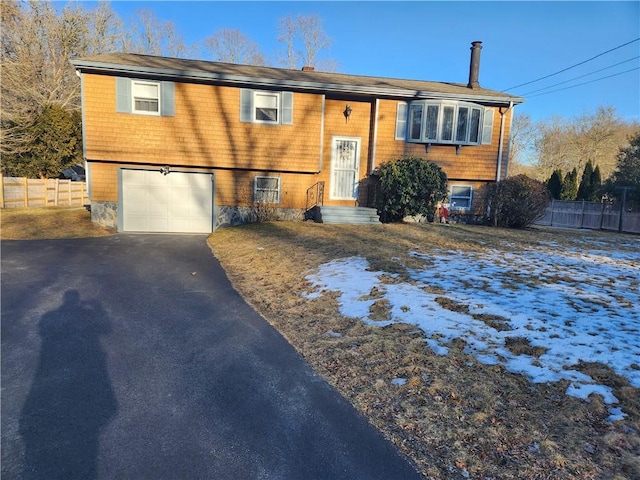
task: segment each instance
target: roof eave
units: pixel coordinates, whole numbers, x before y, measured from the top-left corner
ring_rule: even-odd
[[[322,82],[314,82],[232,75],[223,73],[203,72],[119,64],[79,60],[70,60],[74,66],[81,71],[93,71],[102,73],[147,75],[162,78],[178,78],[190,80],[223,82],[229,84],[248,85],[266,87],[287,87],[293,89],[312,91],[328,91],[339,93],[393,97],[411,99],[426,99],[431,98],[481,101],[507,105],[511,103],[516,104],[524,102],[524,98],[513,96],[499,96],[487,94],[433,92],[435,91],[406,89],[391,87],[373,87]]]

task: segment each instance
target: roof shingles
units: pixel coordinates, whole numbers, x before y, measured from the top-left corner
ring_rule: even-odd
[[[296,70],[269,67],[244,65],[198,60],[173,58],[127,53],[110,53],[71,60],[72,64],[82,71],[128,75],[134,74],[164,78],[187,79],[222,83],[267,86],[281,86],[295,89],[352,94],[386,96],[404,98],[438,98],[449,97],[457,99],[474,99],[500,103],[521,103],[524,99],[497,91],[480,88],[471,89],[465,84],[425,81]]]

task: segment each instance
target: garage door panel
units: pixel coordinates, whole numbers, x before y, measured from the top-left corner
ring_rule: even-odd
[[[168,218],[164,217],[156,217],[150,216],[152,217],[147,217],[147,221],[148,231],[155,232],[169,232],[169,223]]]
[[[123,199],[130,203],[138,203],[142,204],[146,203],[146,195],[147,197],[146,191],[142,188],[136,188],[141,186],[140,185],[130,184],[128,189],[124,191]]]
[[[187,219],[181,218],[172,218],[169,222],[170,228],[176,231],[191,231],[193,227],[192,222]]]
[[[175,202],[169,204],[167,210],[168,215],[172,217],[179,216],[183,216],[188,217],[198,213],[193,210],[188,203],[179,203]]]
[[[164,187],[170,184],[169,175],[164,175],[157,171],[144,171],[144,182],[146,185]]]
[[[132,216],[134,215],[128,217],[126,226],[128,231],[147,231],[147,222],[145,216]]]
[[[164,176],[157,170],[132,170],[122,169],[122,227],[124,231],[200,233],[208,233],[212,231],[213,204],[213,184],[211,174],[184,172],[173,172]]]
[[[150,218],[167,218],[168,214],[168,210],[165,206],[159,205],[147,205],[147,216]]]

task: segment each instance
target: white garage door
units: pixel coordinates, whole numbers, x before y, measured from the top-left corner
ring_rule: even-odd
[[[199,173],[175,172],[164,175],[157,170],[135,170],[123,169],[121,180],[121,231],[137,232],[194,233],[208,233],[212,231],[213,178],[211,174]]]

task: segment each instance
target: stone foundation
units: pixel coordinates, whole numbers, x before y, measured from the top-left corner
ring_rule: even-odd
[[[231,206],[224,206],[216,207],[215,220],[215,229],[236,226],[251,223],[271,221],[304,221],[304,210],[300,209],[294,209],[278,208],[260,205],[258,206],[245,207]]]
[[[118,213],[117,211],[118,207],[116,202],[103,202],[91,201],[91,218],[92,222],[104,227],[116,230],[118,222]]]
[[[472,225],[487,225],[487,220],[485,215],[475,213],[449,213],[449,222],[452,223]]]

